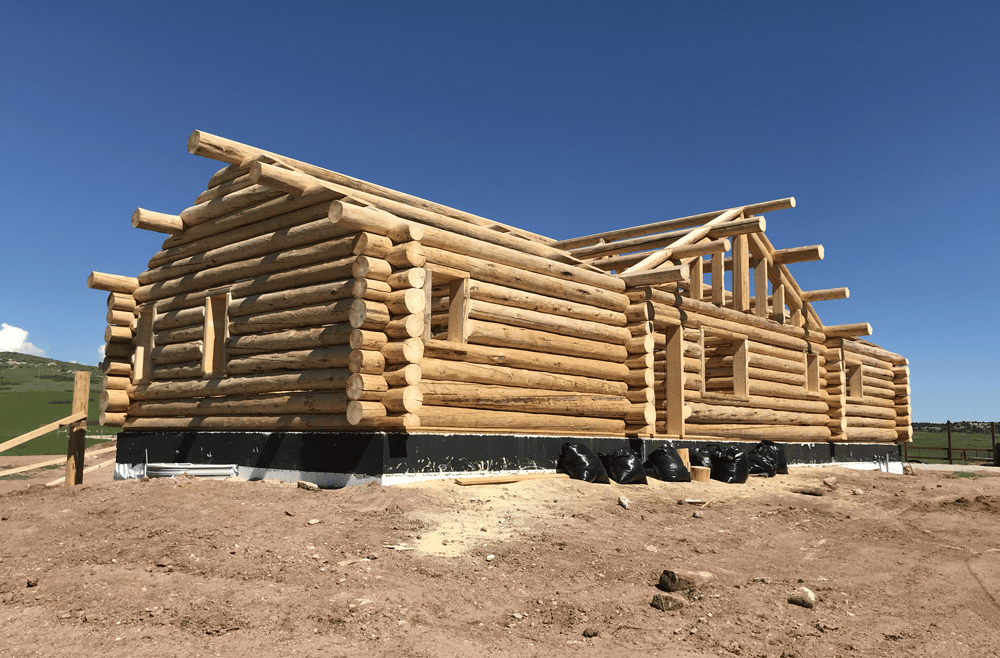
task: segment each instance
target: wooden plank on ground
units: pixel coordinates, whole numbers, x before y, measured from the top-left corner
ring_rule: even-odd
[[[529,473],[525,474],[460,478],[455,479],[456,485],[465,486],[487,484],[503,484],[514,483],[527,480],[554,478],[559,478],[563,479],[571,477],[567,474],[563,473]]]

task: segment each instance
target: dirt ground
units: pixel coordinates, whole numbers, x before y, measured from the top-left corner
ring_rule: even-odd
[[[408,656],[604,656],[613,655],[798,657],[855,656],[1000,656],[1000,479],[922,471],[910,476],[832,468],[793,468],[790,475],[745,483],[601,485],[552,478],[507,485],[460,487],[452,481],[312,492],[285,483],[177,479],[113,482],[104,468],[75,488],[37,486],[60,475],[49,470],[29,481],[0,482],[0,656]],[[710,571],[716,580],[684,595],[685,608],[667,613],[650,606],[664,569]],[[809,587],[819,599],[812,609],[787,603],[799,587]],[[800,487],[816,487],[826,495],[793,493]],[[709,505],[677,504],[680,499],[700,499]]]

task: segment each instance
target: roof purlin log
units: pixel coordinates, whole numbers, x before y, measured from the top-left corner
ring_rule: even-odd
[[[554,242],[550,246],[562,249],[570,249],[597,244],[603,240],[609,242],[642,236],[670,230],[700,225],[732,209],[733,208],[652,223]],[[749,214],[761,214],[776,210],[794,208],[796,203],[794,197],[780,199],[747,205],[741,208]]]
[[[736,218],[744,213],[744,207],[739,207],[728,210],[694,230],[667,247],[654,253],[619,274],[627,274],[654,269],[669,260],[674,248],[694,244],[707,237],[712,228]]]
[[[682,229],[675,231],[651,235],[632,239],[600,244],[568,250],[575,256],[587,259],[599,258],[603,256],[642,251],[646,251],[670,246],[674,248],[676,242],[696,229]],[[714,239],[728,237],[743,233],[761,231],[766,230],[766,220],[761,216],[754,216],[730,221],[714,226],[706,237]]]
[[[604,274],[602,270],[580,260],[564,251],[541,244],[524,240],[515,236],[465,222],[433,212],[360,191],[349,189],[335,183],[320,180],[306,173],[287,169],[260,162],[253,162],[250,176],[255,183],[292,193],[302,193],[318,185],[364,204],[368,204],[407,219],[484,241],[555,262],[574,266],[585,271]]]
[[[552,246],[555,240],[453,208],[371,183],[300,161],[208,133],[195,130],[188,139],[188,149],[190,153],[211,159],[236,165],[259,159],[262,155],[321,180],[429,211],[472,224],[516,236],[523,240]]]

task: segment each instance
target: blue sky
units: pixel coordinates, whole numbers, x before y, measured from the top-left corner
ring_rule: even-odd
[[[543,234],[563,238],[787,196],[796,196],[798,207],[768,215],[768,235],[778,248],[823,243],[826,260],[791,266],[803,289],[849,286],[851,299],[815,304],[827,325],[867,321],[875,327],[871,340],[911,359],[915,421],[997,420],[1000,415],[1000,293],[1000,26],[1000,3],[960,2],[670,2],[186,3],[63,3],[5,6],[0,24],[0,167],[0,324],[0,349],[36,349],[53,358],[94,364],[103,340],[106,294],[85,287],[91,269],[136,276],[165,236],[131,228],[129,217],[136,206],[176,214],[191,204],[220,164],[187,154],[185,143],[192,129],[205,130]]]

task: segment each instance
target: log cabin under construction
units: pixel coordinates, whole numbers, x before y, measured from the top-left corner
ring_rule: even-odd
[[[191,153],[226,163],[187,209],[176,215],[136,209],[132,226],[170,234],[138,278],[92,272],[87,285],[109,292],[101,423],[125,428],[119,436],[118,464],[122,471],[142,462],[233,464],[247,477],[309,478],[327,486],[416,474],[553,468],[564,440],[587,443],[600,451],[628,445],[642,453],[666,441],[780,441],[805,461],[893,456],[912,437],[907,359],[860,338],[871,334],[870,324],[824,325],[812,303],[849,297],[847,289],[802,290],[791,275],[790,265],[824,258],[822,245],[776,250],[766,235],[766,213],[795,207],[792,197],[558,241],[196,130],[187,143]]]

